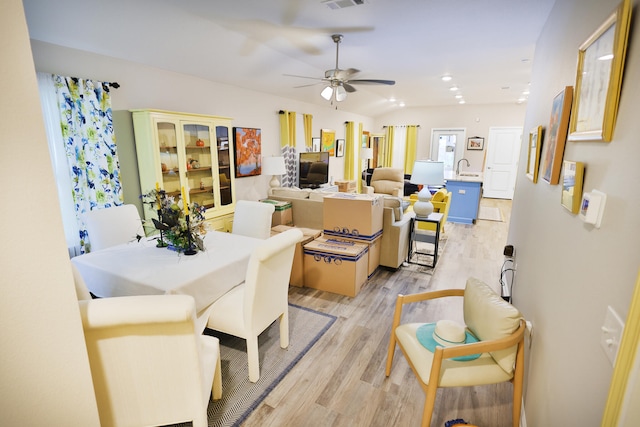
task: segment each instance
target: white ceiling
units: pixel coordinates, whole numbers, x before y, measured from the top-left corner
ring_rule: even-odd
[[[345,35],[340,47],[340,69],[355,68],[362,70],[356,78],[396,80],[395,86],[361,85],[337,108],[372,116],[400,107],[399,101],[410,107],[453,105],[458,102],[448,87],[457,84],[467,104],[514,103],[528,87],[535,43],[556,0],[365,0],[364,4],[333,10],[320,0],[23,0],[31,38],[55,44],[110,56],[228,84],[322,105],[330,104],[319,96],[323,84],[297,88],[316,81],[282,75],[289,74],[320,78],[335,65],[335,45],[330,36],[336,32]],[[447,84],[441,81],[442,74],[452,74],[453,80]]]

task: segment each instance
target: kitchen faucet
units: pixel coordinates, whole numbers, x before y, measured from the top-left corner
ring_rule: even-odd
[[[459,170],[460,162],[465,161],[467,165],[467,167],[470,167],[470,163],[469,162],[466,158],[462,158],[457,162],[456,175],[459,175]]]

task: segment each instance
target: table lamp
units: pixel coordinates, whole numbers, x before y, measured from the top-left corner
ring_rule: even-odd
[[[416,216],[423,217],[430,215],[433,211],[433,206],[431,202],[431,194],[428,187],[430,185],[444,185],[444,162],[439,162],[424,160],[419,160],[414,163],[413,172],[411,176],[410,182],[414,184],[423,185],[423,187],[418,194],[418,198],[413,207]]]
[[[271,188],[275,188],[281,186],[277,176],[285,174],[286,172],[284,157],[270,156],[272,157],[264,157],[262,164],[262,172],[267,175],[271,175],[273,176],[269,183]]]

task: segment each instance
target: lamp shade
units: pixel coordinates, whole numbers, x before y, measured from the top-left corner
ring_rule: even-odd
[[[362,148],[361,151],[361,159],[365,160],[369,160],[373,158],[373,149],[371,148]]]
[[[262,164],[262,172],[267,175],[271,175],[273,176],[269,184],[271,188],[279,187],[280,183],[277,178],[278,175],[282,175],[286,173],[286,169],[285,164],[284,157],[277,157],[273,156],[271,157],[264,157]]]
[[[418,194],[418,200],[413,207],[416,216],[423,217],[429,216],[433,211],[433,204],[430,202],[431,194],[428,188],[429,185],[444,185],[444,162],[423,161],[415,161],[410,183],[423,185],[422,189]]]
[[[444,162],[439,162],[423,160],[419,160],[414,163],[413,172],[411,176],[410,182],[414,184],[425,185],[425,186],[432,185],[432,186],[444,184]]]
[[[281,175],[286,173],[285,162],[283,157],[270,156],[272,157],[264,157],[262,164],[262,172],[267,175]]]
[[[331,100],[331,99],[333,95],[333,89],[331,86],[327,86],[322,90],[321,95],[326,101]]]

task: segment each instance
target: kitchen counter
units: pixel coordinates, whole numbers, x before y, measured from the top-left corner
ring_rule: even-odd
[[[452,174],[445,174],[446,186],[447,190],[451,192],[452,198],[447,221],[466,224],[472,224],[476,221],[479,208],[479,205],[482,194],[483,174],[476,172],[463,172],[458,175]]]

